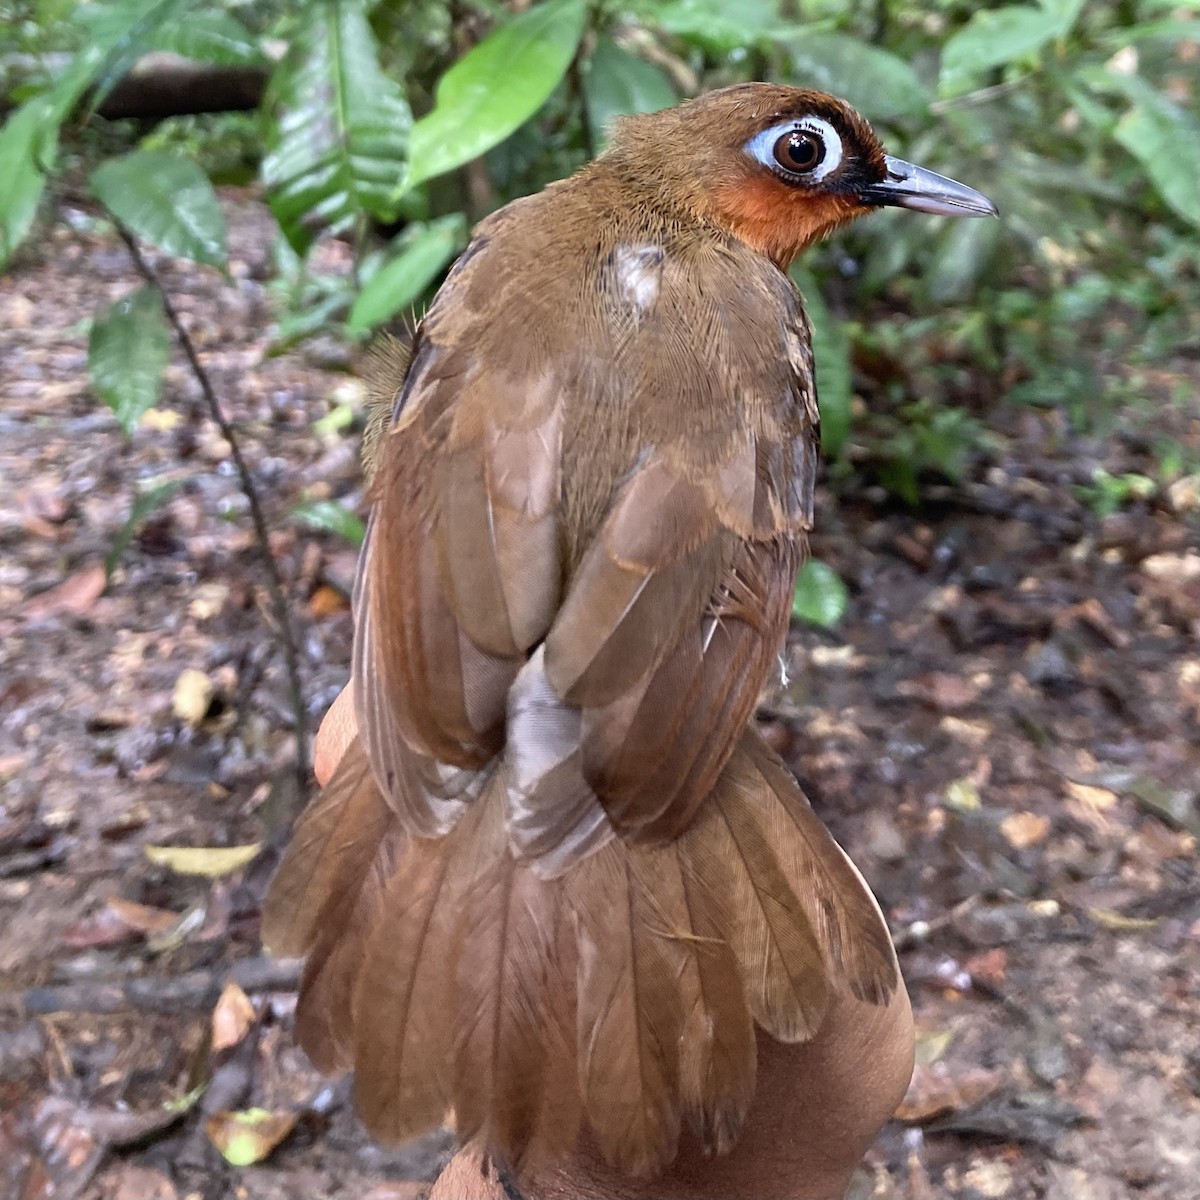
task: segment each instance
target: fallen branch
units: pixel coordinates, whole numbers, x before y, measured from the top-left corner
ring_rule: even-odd
[[[139,59],[127,72],[98,97],[93,89],[84,94],[80,112],[93,114],[107,120],[134,119],[155,121],[174,116],[256,110],[260,104],[269,78],[269,65],[220,65],[198,62],[168,52],[154,52]],[[9,89],[18,82],[36,84],[57,79],[72,66],[73,54],[64,53],[44,55],[7,55],[0,58],[0,74]],[[0,101],[0,117],[17,106],[7,97]]]
[[[109,1014],[130,1011],[153,1013],[177,1012],[182,1009],[204,1010],[215,1005],[226,982],[232,980],[248,993],[268,991],[294,991],[298,987],[300,968],[296,960],[257,957],[238,960],[231,965],[193,971],[174,977],[139,978],[120,981],[99,981],[58,986],[36,987],[13,995],[25,1016],[71,1013]]]

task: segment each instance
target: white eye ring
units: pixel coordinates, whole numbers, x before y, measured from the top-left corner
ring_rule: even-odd
[[[744,149],[752,158],[785,178],[799,178],[816,183],[821,181],[838,169],[843,159],[843,147],[840,135],[826,120],[813,116],[806,116],[780,123],[762,131],[744,145]],[[824,157],[816,167],[809,171],[798,173],[787,172],[775,157],[775,147],[780,138],[790,133],[799,131],[808,133],[820,140],[824,147]]]

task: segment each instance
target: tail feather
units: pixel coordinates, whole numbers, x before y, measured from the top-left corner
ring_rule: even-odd
[[[674,935],[683,926],[673,913],[663,913],[665,898],[658,890],[655,870],[670,852],[653,847],[634,851],[613,840],[573,870],[565,879],[578,924],[579,954],[578,988],[579,1080],[590,1127],[606,1158],[628,1174],[652,1174],[674,1159],[680,1130],[679,1045],[684,1019],[679,980],[686,966],[686,951]]]
[[[353,1067],[355,1038],[353,997],[359,966],[363,959],[366,943],[383,911],[385,893],[407,839],[395,823],[386,834],[351,907],[342,919],[322,924],[321,934],[306,960],[296,1015],[296,1035],[317,1069],[329,1074]]]
[[[725,934],[738,961],[751,1010],[756,1021],[780,1041],[808,1041],[819,1029],[829,1002],[829,987],[821,947],[809,916],[778,858],[779,839],[788,835],[783,815],[771,792],[766,792],[741,753],[735,753],[704,811],[680,841],[697,875],[714,891],[725,891],[732,899]]]
[[[577,1137],[581,1112],[575,1075],[575,960],[573,930],[555,884],[539,879],[527,865],[519,865],[509,851],[501,798],[485,794],[481,802],[487,806],[478,834],[455,947],[453,1072],[453,1094],[457,1131],[464,1140],[481,1136],[492,1154],[518,1172],[536,1162],[543,1163],[569,1152]]]
[[[357,743],[300,827],[268,904],[265,926],[274,949],[309,951],[296,1023],[302,1043],[321,1068],[354,1065],[362,1120],[381,1141],[400,1141],[440,1124],[452,1105],[459,1131],[517,1172],[557,1161],[573,1147],[583,1119],[606,1159],[630,1174],[650,1174],[672,1161],[685,1119],[708,1149],[721,1154],[733,1146],[754,1093],[756,1022],[782,1040],[803,1041],[817,1033],[834,989],[883,1004],[898,985],[896,962],[880,912],[857,872],[817,819],[786,769],[753,732],[747,732],[692,824],[673,843],[654,845],[611,839],[561,875],[546,879],[512,851],[500,772],[488,779],[449,835],[428,839],[408,836],[378,791]]]
[[[684,986],[685,1019],[681,1044],[680,1075],[681,1099],[694,1134],[709,1152],[723,1154],[733,1147],[753,1096],[756,1072],[754,1025],[734,954],[726,937],[729,928],[728,897],[715,889],[698,874],[682,846],[675,845],[675,865],[683,892],[690,937],[691,962],[681,982]]]
[[[409,841],[384,894],[381,914],[365,943],[354,989],[353,1012],[357,1104],[365,1125],[383,1141],[400,1142],[440,1125],[452,1099],[450,1064],[454,1021],[451,948],[466,882],[464,870],[482,806],[476,804],[446,838]]]
[[[390,822],[390,812],[373,778],[361,743],[356,739],[348,748],[327,787],[298,821],[282,865],[277,873],[262,918],[262,939],[273,954],[288,956],[309,953],[322,932],[341,925],[348,916]]]
[[[828,970],[835,980],[845,984],[858,999],[877,1005],[886,1004],[899,985],[899,971],[888,927],[870,890],[856,868],[813,811],[806,797],[780,758],[768,748],[757,733],[749,730],[742,740],[742,752],[777,803],[770,811],[773,817],[771,835],[782,869],[811,919],[826,956]]]

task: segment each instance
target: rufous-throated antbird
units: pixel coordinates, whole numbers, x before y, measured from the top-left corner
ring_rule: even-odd
[[[809,323],[786,268],[809,243],[882,205],[964,217],[996,213],[980,192],[886,155],[868,124],[845,103],[815,91],[749,83],[619,123],[610,149],[573,176],[484,219],[421,322],[374,449],[373,511],[357,579],[353,687],[358,733],[322,794],[301,818],[265,909],[264,940],[275,953],[307,956],[297,1016],[298,1038],[320,1069],[354,1068],[358,1109],[368,1129],[387,1142],[410,1138],[452,1117],[458,1135],[518,1175],[568,1155],[583,1131],[614,1168],[638,1176],[671,1163],[684,1127],[718,1155],[734,1145],[756,1087],[755,1025],[785,1043],[813,1038],[838,992],[882,1005],[900,984],[889,934],[871,893],[750,720],[787,630],[794,583],[812,523],[819,425]]]

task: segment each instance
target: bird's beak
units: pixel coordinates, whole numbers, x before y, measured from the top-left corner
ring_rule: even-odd
[[[887,155],[885,161],[887,173],[884,179],[861,190],[858,195],[862,202],[871,205],[900,207],[926,213],[949,216],[997,216],[998,211],[994,203],[977,190],[913,164]]]

